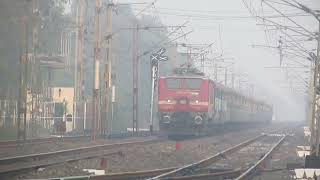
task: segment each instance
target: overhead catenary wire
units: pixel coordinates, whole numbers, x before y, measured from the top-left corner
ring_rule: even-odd
[[[311,32],[304,27],[299,24],[283,13],[273,6],[265,1],[261,1],[263,2],[270,7],[280,14],[291,22],[295,24],[297,26],[301,28],[305,31],[309,33],[310,35],[314,36],[314,33]]]

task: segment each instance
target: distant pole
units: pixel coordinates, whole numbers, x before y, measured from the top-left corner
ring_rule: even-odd
[[[28,34],[29,34],[28,31],[29,25],[28,27],[28,22],[25,22],[25,52],[24,69],[23,87],[23,90],[24,103],[23,112],[23,116],[24,114],[23,120],[24,118],[23,125],[23,139],[26,140],[27,136],[27,107],[27,91],[28,73],[28,66],[29,60],[28,56],[29,52],[28,39],[29,41]]]
[[[280,62],[280,67],[282,65],[283,57],[283,45],[282,47],[283,44],[281,36],[280,35],[280,40],[278,41],[279,43],[278,50],[279,48]]]
[[[33,70],[31,74],[32,83],[31,84],[31,96],[32,101],[31,108],[31,117],[32,123],[36,124],[36,120],[35,118],[38,114],[39,107],[38,106],[38,95],[40,92],[39,82],[40,78],[39,77],[40,69],[40,65],[38,61],[36,60],[38,45],[38,32],[39,4],[38,0],[33,0],[32,3],[32,24],[33,28],[32,33],[32,44],[33,56],[33,60],[32,64],[34,65]],[[32,134],[33,136],[35,132],[36,134],[36,129],[33,129],[34,126],[32,126]]]
[[[107,47],[106,45],[107,51],[107,58],[104,67],[104,88],[105,92],[103,96],[104,98],[103,104],[104,106],[102,113],[102,128],[102,134],[105,135],[106,133],[106,127],[107,125],[109,130],[108,130],[110,134],[112,133],[112,129],[113,113],[114,105],[113,101],[112,96],[114,92],[112,91],[116,88],[112,88],[113,84],[112,73],[112,31],[112,25],[113,21],[112,12],[114,5],[111,1],[107,6],[107,20],[106,24],[107,24],[106,30],[107,36]],[[106,115],[109,110],[109,107],[110,103],[111,103],[111,117]],[[108,117],[110,117],[109,121],[107,121]],[[111,98],[111,102],[110,101]]]
[[[79,127],[81,130],[83,126],[80,126],[80,119],[78,119],[80,113],[78,113],[78,107],[82,107],[77,103],[79,102],[83,102],[84,100],[84,70],[83,53],[83,49],[84,43],[83,45],[84,37],[84,0],[79,0],[77,5],[76,26],[77,24],[76,33],[76,37],[75,44],[76,42],[75,52],[74,73],[74,112],[73,119],[74,125],[77,120],[77,124],[76,129]],[[82,123],[84,123],[84,119],[82,119]]]
[[[235,74],[233,70],[232,75],[232,89],[236,88],[235,87]]]
[[[22,42],[21,45],[20,57],[19,76],[19,90],[18,105],[17,114],[18,112],[17,123],[17,139],[20,140],[23,135],[21,129],[21,115],[23,114],[24,100],[24,84],[23,71],[23,67],[26,66],[26,59],[24,54],[25,42],[26,37],[25,36],[26,34],[24,28],[26,28],[25,21],[20,24],[22,25],[21,41]]]
[[[205,65],[204,64],[204,54],[201,54],[201,69],[203,73],[205,73],[204,70]]]
[[[133,118],[133,131],[139,132],[138,117],[139,108],[138,95],[138,88],[139,84],[138,73],[138,66],[139,62],[138,57],[138,41],[139,27],[138,23],[134,23],[134,28],[135,28],[133,32]]]
[[[214,78],[217,83],[218,80],[218,68],[217,63],[215,63],[214,68]]]
[[[315,64],[314,79],[313,85],[314,89],[313,94],[313,100],[312,117],[313,123],[311,134],[312,140],[315,140],[315,142],[312,142],[311,151],[312,152],[316,151],[315,152],[316,156],[319,156],[319,136],[320,132],[319,117],[319,104],[318,95],[319,79],[319,70],[320,50],[320,23],[319,21],[319,26],[317,40],[318,43],[317,48],[317,55],[314,60],[315,60]],[[314,137],[315,135],[315,139]]]
[[[76,119],[77,109],[78,91],[78,70],[79,50],[79,32],[80,24],[79,20],[80,12],[80,1],[77,2],[76,15],[76,31],[75,50],[74,67],[74,87],[73,110],[73,124]]]
[[[225,83],[224,81],[225,86],[227,86],[227,82],[228,74],[227,75],[228,71],[227,66],[225,69],[225,79],[224,77]]]
[[[96,0],[95,9],[95,39],[94,58],[94,67],[93,65],[94,71],[94,78],[93,97],[93,111],[92,130],[91,139],[94,140],[96,139],[96,132],[98,124],[99,118],[99,111],[100,107],[99,98],[99,90],[100,74],[99,74],[101,55],[101,26],[100,21],[101,21],[100,17],[101,13],[101,0]]]

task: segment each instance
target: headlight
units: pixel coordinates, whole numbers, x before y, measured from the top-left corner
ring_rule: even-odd
[[[169,99],[166,101],[169,103],[171,103],[171,100]]]
[[[200,102],[197,100],[194,102],[198,104]]]

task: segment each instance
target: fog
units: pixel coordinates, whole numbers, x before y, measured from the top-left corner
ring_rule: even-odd
[[[290,41],[289,37],[281,32],[278,27],[268,27],[263,25],[268,24],[260,19],[252,16],[280,16],[271,20],[287,26],[296,26],[294,24],[271,8],[265,4],[258,0],[226,0],[222,1],[214,0],[199,0],[195,1],[175,0],[160,0],[155,2],[155,7],[143,13],[159,16],[164,24],[169,25],[180,25],[188,21],[186,29],[192,29],[193,33],[187,35],[185,39],[179,40],[180,42],[193,43],[214,43],[213,47],[215,55],[222,53],[224,58],[232,58],[235,64],[235,70],[236,74],[240,74],[244,73],[248,74],[246,80],[254,85],[254,96],[273,104],[275,117],[277,121],[301,121],[305,120],[308,101],[307,95],[308,89],[304,81],[309,82],[310,75],[309,70],[310,63],[307,59],[284,53],[282,65],[284,67],[294,66],[296,68],[279,68],[280,59],[279,50],[275,48],[261,47],[253,47],[257,45],[277,47],[280,35],[284,44],[289,44],[285,41]],[[299,10],[291,7],[272,4],[272,5],[286,14],[300,25],[312,32],[317,32],[317,23],[315,19]],[[300,2],[309,7],[316,10],[320,8],[320,2],[316,0],[305,0]],[[311,52],[316,46],[316,41],[298,42]],[[214,70],[211,68],[206,68],[206,73],[209,74]],[[297,39],[307,39],[307,38],[299,36],[293,36]],[[290,35],[295,35],[289,30],[283,30]],[[138,12],[142,9],[135,7],[134,10]],[[244,5],[248,3],[248,8]],[[299,67],[305,65],[309,67]]]

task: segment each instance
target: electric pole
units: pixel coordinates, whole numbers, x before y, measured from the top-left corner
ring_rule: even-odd
[[[107,53],[105,62],[104,67],[104,86],[103,88],[104,92],[102,96],[103,98],[103,102],[102,100],[103,107],[101,113],[101,134],[105,135],[106,133],[106,125],[108,128],[108,133],[111,134],[112,132],[112,124],[114,117],[114,98],[115,94],[113,86],[112,63],[112,11],[114,6],[114,2],[110,2],[107,6],[107,10],[106,17],[107,20],[106,25],[106,47]],[[111,113],[110,115],[106,114],[109,112],[110,102],[111,104]]]
[[[225,82],[224,83],[227,88],[227,82],[228,74],[228,70],[226,66],[225,69],[225,79],[224,77]]]
[[[215,63],[214,68],[214,78],[217,83],[218,80],[218,68],[217,63]]]
[[[139,62],[138,55],[139,47],[138,43],[139,39],[138,40],[139,31],[139,27],[138,23],[134,23],[134,27],[136,27],[133,32],[133,131],[134,131],[138,132],[139,130],[138,120],[139,104],[139,97],[138,93],[139,93],[138,89],[139,83],[138,71],[139,65],[138,67]]]
[[[22,34],[22,38],[21,43],[22,41],[21,52],[20,60],[19,79],[20,80],[19,85],[20,86],[19,91],[18,112],[18,130],[17,139],[19,139],[23,138],[23,140],[26,140],[26,122],[27,106],[26,97],[27,93],[28,69],[28,22],[28,17],[24,17],[22,20]],[[21,127],[22,122],[23,123],[23,127]],[[23,122],[20,121],[23,119]]]
[[[40,93],[40,88],[38,83],[40,82],[39,74],[40,72],[40,62],[36,59],[37,55],[38,43],[38,28],[39,14],[40,16],[39,9],[39,4],[38,0],[33,0],[32,3],[32,23],[33,27],[32,34],[33,61],[32,64],[33,64],[31,76],[32,83],[31,84],[31,100],[32,98],[31,105],[31,123],[34,125],[30,127],[32,128],[31,132],[32,136],[34,136],[37,130],[33,128],[35,127],[36,121],[35,116],[37,115],[39,108],[38,100],[38,96]]]
[[[95,9],[95,37],[94,58],[94,67],[93,65],[94,71],[94,77],[93,98],[93,113],[92,126],[92,130],[91,139],[94,140],[96,139],[96,132],[98,128],[99,122],[100,112],[99,114],[100,106],[99,98],[100,80],[100,74],[99,74],[101,55],[101,23],[100,25],[101,17],[101,9],[102,3],[101,5],[101,0],[96,0]]]
[[[319,123],[320,123],[319,119],[320,109],[320,101],[319,99],[320,93],[318,89],[320,87],[319,80],[320,80],[319,73],[319,67],[320,47],[320,20],[319,23],[319,30],[317,34],[317,44],[318,42],[317,49],[317,55],[312,57],[314,61],[315,65],[314,66],[314,71],[313,88],[314,88],[312,92],[313,92],[312,114],[311,125],[312,123],[311,130],[311,153],[315,153],[316,157],[319,157],[319,143],[320,127]]]
[[[278,49],[279,49],[280,63],[280,67],[282,65],[283,57],[283,44],[281,36],[280,37],[280,38],[278,42],[279,42]]]
[[[83,59],[84,33],[84,0],[79,0],[77,5],[76,26],[77,24],[76,35],[76,42],[74,68],[74,111],[73,120],[74,124],[77,120],[78,127],[75,128],[81,127],[78,125],[82,124],[81,130],[84,126],[84,121],[83,119],[81,124],[80,122],[79,115],[82,113],[78,112],[78,109],[83,102],[84,104],[84,63]],[[78,104],[79,101],[80,104]],[[85,114],[82,115],[85,116]]]

